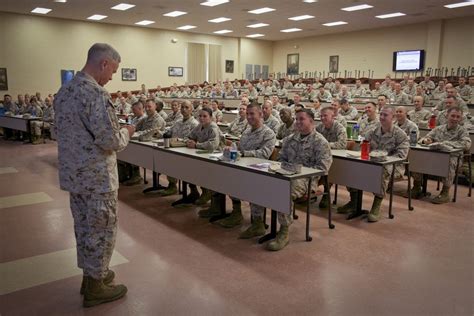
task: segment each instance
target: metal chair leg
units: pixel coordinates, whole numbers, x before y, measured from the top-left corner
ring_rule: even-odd
[[[336,205],[337,203],[338,186],[336,183],[335,186],[335,191],[333,204]]]
[[[408,177],[408,208],[411,212],[414,209],[412,205],[411,196],[411,175],[409,165],[409,163],[407,163],[406,166]]]

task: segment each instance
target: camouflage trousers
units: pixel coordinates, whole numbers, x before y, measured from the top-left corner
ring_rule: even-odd
[[[451,158],[450,156],[449,168],[448,177],[445,177],[441,178],[444,187],[449,188],[451,187],[454,181],[455,176],[456,172],[456,167],[458,159],[458,157],[456,156],[452,156]],[[421,183],[423,174],[413,172],[411,174],[415,182]],[[461,158],[458,166],[461,166],[463,162]]]
[[[36,136],[41,136],[42,134],[42,129],[50,129],[50,124],[46,122],[40,121],[31,121],[30,124],[32,134]]]
[[[82,194],[70,193],[70,207],[73,215],[77,252],[77,263],[79,268],[82,269],[85,276],[89,276],[95,279],[103,279],[106,275],[115,244],[117,228],[117,208],[118,200],[117,191],[100,194]]]
[[[393,165],[388,165],[384,167],[383,175],[382,188],[382,194],[373,194],[376,196],[380,198],[384,198],[385,197],[389,181],[390,181],[391,174],[393,169]],[[395,168],[394,179],[395,179],[403,177],[404,173],[405,173],[405,169],[404,165],[400,164],[396,165],[395,164]],[[357,192],[358,190],[354,188],[347,187],[348,192]]]

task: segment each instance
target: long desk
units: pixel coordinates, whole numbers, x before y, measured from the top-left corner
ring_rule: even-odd
[[[411,146],[408,155],[408,159],[410,163],[410,171],[425,174],[441,177],[447,177],[449,173],[450,157],[458,155],[455,177],[455,187],[453,199],[453,203],[456,201],[457,191],[457,183],[459,163],[462,155],[462,149],[454,149],[447,151],[439,151],[431,150],[427,147],[418,145],[416,146]],[[423,192],[426,193],[426,178],[423,184]]]
[[[313,177],[324,176],[324,171],[303,167],[301,173],[289,176],[277,174],[270,172],[249,167],[249,165],[261,163],[270,162],[264,159],[245,157],[234,163],[224,162],[211,159],[208,154],[197,154],[196,150],[183,147],[177,148],[162,148],[151,142],[144,142],[130,141],[127,147],[117,154],[117,159],[164,174],[225,194],[272,209],[272,238],[276,233],[276,211],[289,214],[293,211],[291,197],[291,181],[303,178],[310,178],[309,188]],[[309,203],[308,201],[307,214],[306,241],[310,241],[309,228]],[[329,226],[333,228],[331,221],[331,216],[329,216]]]
[[[14,116],[0,116],[0,127],[16,130],[25,132],[29,134],[30,140],[31,142],[31,126],[30,122],[33,121],[41,119],[37,117],[23,118],[22,115],[16,115]]]
[[[385,166],[399,164],[405,162],[406,160],[402,158],[394,157],[389,156],[387,160],[382,162],[376,162],[368,160],[362,160],[361,158],[349,157],[347,155],[346,150],[331,150],[333,159],[333,161],[328,175],[330,183],[341,185],[358,189],[358,201],[357,210],[362,212],[362,201],[363,191],[371,192],[377,194],[385,194],[382,190],[383,175]],[[395,218],[392,213],[393,189],[390,190],[389,211],[389,218]],[[390,187],[393,188],[393,181],[395,168],[393,168],[390,177]],[[411,204],[409,204],[409,209],[411,209]]]

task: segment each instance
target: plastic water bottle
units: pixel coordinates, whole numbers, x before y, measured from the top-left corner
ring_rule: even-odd
[[[357,140],[358,139],[360,126],[357,124],[353,126],[353,130],[352,135],[353,139]]]
[[[417,144],[417,134],[416,130],[412,130],[410,133],[410,146],[416,146]]]
[[[366,140],[363,140],[361,146],[361,159],[366,160],[370,159],[369,158],[370,147],[370,143]]]
[[[238,152],[236,143],[234,142],[233,141],[230,149],[230,161],[232,162],[236,162],[237,158],[237,152]]]
[[[127,123],[128,125],[132,125],[132,119],[130,115],[129,115],[127,119]]]
[[[33,108],[32,111],[32,116],[35,117],[36,117],[36,108]]]

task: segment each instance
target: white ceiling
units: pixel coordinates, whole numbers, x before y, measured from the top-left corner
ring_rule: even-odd
[[[86,21],[89,16],[96,14],[107,15],[106,19],[94,23],[108,23],[135,26],[134,23],[143,20],[152,20],[157,22],[145,27],[172,30],[176,30],[177,27],[189,24],[198,27],[187,32],[209,34],[217,30],[228,29],[234,32],[219,36],[244,37],[250,34],[257,33],[266,34],[259,39],[276,41],[295,38],[360,30],[416,23],[440,19],[447,19],[466,16],[474,16],[474,6],[452,9],[446,8],[442,5],[465,1],[466,0],[364,0],[360,1],[348,0],[320,0],[315,3],[305,3],[301,0],[232,0],[228,3],[212,7],[207,7],[199,4],[205,0],[67,0],[67,3],[57,3],[53,0],[0,0],[0,11],[28,14],[36,7],[45,7],[53,10],[44,16],[58,18]],[[370,9],[351,12],[340,11],[341,8],[360,4],[368,4],[374,6]],[[110,7],[123,2],[137,5],[126,11],[111,10]],[[388,19],[379,19],[374,16],[394,12],[404,12],[406,16]],[[271,7],[277,11],[257,15],[248,13],[247,11],[257,9],[263,7]],[[162,16],[163,14],[176,10],[188,12],[188,14],[175,18]],[[306,14],[315,16],[315,18],[301,21],[292,21],[287,18]],[[321,24],[341,20],[349,23],[347,25],[328,27]],[[208,20],[219,17],[229,17],[231,21],[220,23],[209,23]],[[303,29],[303,31],[291,33],[283,33],[279,30],[294,27]],[[265,27],[253,29],[245,26],[256,23],[266,23],[271,25]]]

